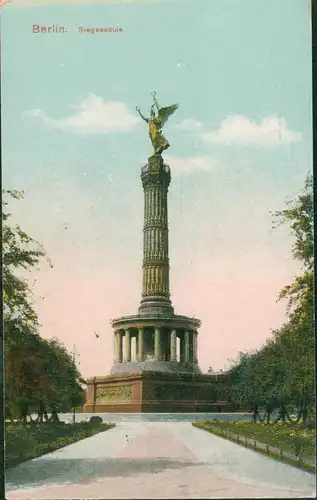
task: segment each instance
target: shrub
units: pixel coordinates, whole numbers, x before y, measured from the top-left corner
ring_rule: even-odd
[[[89,421],[92,424],[102,424],[103,421],[101,417],[99,416],[92,416]]]

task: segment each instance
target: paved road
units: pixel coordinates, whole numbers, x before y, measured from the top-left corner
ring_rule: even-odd
[[[7,499],[60,499],[115,498],[119,499],[172,498],[251,498],[260,497],[283,498],[315,497],[315,476],[247,449],[196,428],[185,422],[172,422],[127,423],[121,422],[115,428],[73,444],[44,456],[20,465],[6,473]]]

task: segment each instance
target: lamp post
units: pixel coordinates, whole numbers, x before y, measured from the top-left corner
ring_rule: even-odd
[[[74,425],[76,422],[76,411],[75,403],[73,403],[72,414],[72,421]],[[76,368],[76,346],[74,343],[73,348],[73,362]],[[76,382],[76,378],[75,376],[74,383],[74,394],[75,396]],[[78,356],[80,355],[78,352]]]
[[[75,404],[73,400],[73,412],[72,419],[74,425],[76,421],[75,407]],[[73,362],[76,367],[75,363],[76,353],[76,347],[74,343],[73,348]],[[76,379],[74,382],[74,395],[75,393],[75,389]]]

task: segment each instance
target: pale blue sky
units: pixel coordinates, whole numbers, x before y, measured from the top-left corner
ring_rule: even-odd
[[[180,108],[166,126],[165,134],[172,145],[166,157],[172,167],[172,183],[169,196],[171,273],[173,300],[178,313],[199,316],[204,323],[200,337],[200,356],[202,367],[221,367],[240,350],[256,347],[283,321],[284,308],[274,304],[279,288],[291,280],[296,269],[290,256],[291,243],[286,228],[272,233],[270,211],[283,207],[285,197],[298,193],[311,166],[311,53],[307,2],[303,0],[170,0],[100,5],[71,5],[21,8],[12,1],[2,11],[3,131],[3,183],[5,188],[25,189],[25,200],[14,205],[14,214],[21,224],[44,244],[55,266],[53,270],[41,269],[35,293],[46,296],[38,305],[45,336],[57,335],[70,346],[75,340],[81,350],[83,374],[104,374],[111,363],[111,333],[107,320],[112,317],[135,312],[139,299],[143,196],[139,177],[140,168],[151,151],[145,124],[134,122],[136,104],[146,114],[151,102],[150,92],[155,88],[160,104],[167,105],[179,102]],[[32,34],[32,24],[66,26],[68,34]],[[79,25],[86,27],[122,26],[123,33],[78,34]],[[86,106],[94,122],[93,134],[82,114],[67,122],[59,121],[76,113],[75,107],[87,99]],[[91,329],[101,330],[103,347],[90,345]],[[123,103],[124,108],[109,108],[109,101]],[[116,119],[125,131],[110,126]],[[269,128],[280,123],[279,135]],[[42,110],[33,117],[31,110]],[[74,304],[67,309],[67,300]]]

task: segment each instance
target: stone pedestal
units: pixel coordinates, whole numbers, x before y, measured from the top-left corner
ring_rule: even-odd
[[[83,412],[109,413],[132,413],[147,412],[153,413],[202,412],[206,413],[215,412],[230,412],[236,409],[229,400],[229,381],[227,375],[196,375],[147,372],[142,374],[130,374],[119,376],[96,377],[87,381],[89,394],[93,395],[85,404]]]

